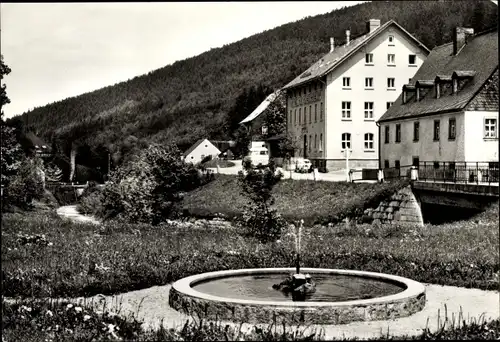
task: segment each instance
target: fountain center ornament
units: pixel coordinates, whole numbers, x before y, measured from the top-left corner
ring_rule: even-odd
[[[295,274],[291,274],[281,283],[272,285],[273,289],[281,291],[287,296],[291,293],[293,301],[304,301],[312,295],[316,290],[316,285],[309,274],[300,274],[300,260],[301,238],[304,220],[301,220],[299,225],[296,230],[294,225],[292,225],[292,231],[295,238],[295,249],[296,255],[295,262],[296,272]]]

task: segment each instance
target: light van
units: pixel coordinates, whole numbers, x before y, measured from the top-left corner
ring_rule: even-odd
[[[251,161],[251,162],[254,167],[261,166],[267,166],[269,163],[269,153],[267,148],[263,147],[254,147],[250,149],[248,154],[245,158],[245,160],[247,160]]]

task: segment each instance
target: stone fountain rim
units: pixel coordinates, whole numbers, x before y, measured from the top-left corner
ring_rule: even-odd
[[[192,286],[199,282],[234,276],[242,276],[246,275],[288,273],[295,272],[295,268],[266,268],[240,269],[208,272],[186,277],[177,281],[172,285],[172,289],[183,295],[210,301],[244,305],[260,305],[295,308],[300,307],[330,307],[328,308],[351,306],[367,306],[375,304],[390,304],[418,297],[426,292],[423,284],[407,278],[383,273],[356,270],[313,268],[305,268],[301,268],[301,273],[320,274],[329,274],[353,276],[376,279],[393,283],[405,289],[395,294],[391,295],[367,299],[337,302],[319,302],[315,301],[297,302],[248,300],[215,296],[195,290]]]

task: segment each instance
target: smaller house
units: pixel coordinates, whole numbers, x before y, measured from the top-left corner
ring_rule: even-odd
[[[25,133],[24,139],[26,147],[30,154],[34,154],[42,158],[48,158],[52,157],[52,150],[51,146],[46,143],[32,132]]]
[[[428,163],[437,171],[446,166],[454,170],[459,164],[472,163],[476,169],[481,161],[490,167],[498,166],[499,151],[498,138],[499,103],[498,72],[498,33],[497,28],[474,35],[472,28],[454,28],[452,42],[434,48],[409,84],[404,85],[402,93],[396,101],[378,121],[381,136],[380,163],[384,168],[411,165],[417,166]]]
[[[208,156],[212,156],[212,158],[216,158],[222,152],[218,148],[207,139],[200,139],[195,143],[187,150],[182,155],[185,162],[196,164],[201,162],[204,158]]]

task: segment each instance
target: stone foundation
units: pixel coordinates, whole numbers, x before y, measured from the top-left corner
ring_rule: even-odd
[[[361,221],[367,223],[417,224],[418,225],[423,226],[423,219],[419,203],[412,191],[411,186],[407,186],[391,196],[391,197],[381,202],[378,207],[374,209],[370,208],[365,210]]]
[[[290,272],[294,269],[261,269],[221,271],[202,274],[181,279],[172,285],[169,295],[169,305],[177,311],[209,320],[216,320],[251,323],[251,324],[268,323],[285,321],[290,324],[345,324],[357,321],[385,320],[408,316],[423,309],[426,301],[425,288],[421,284],[405,278],[378,273],[344,270],[311,269],[307,268],[303,270],[314,276],[314,273],[324,273],[352,275],[370,277],[396,282],[407,288],[401,292],[394,295],[364,300],[359,300],[344,302],[284,302],[241,300],[218,297],[198,292],[190,286],[194,283],[229,275],[240,276],[238,275],[275,273],[279,271]]]
[[[372,169],[378,169],[379,165],[378,161],[379,160],[376,159],[372,160],[349,160],[349,168],[352,169],[361,169],[365,168]],[[334,170],[345,169],[346,167],[346,163],[345,159],[339,159],[337,160],[326,160],[326,168],[330,171]]]

